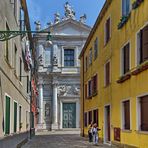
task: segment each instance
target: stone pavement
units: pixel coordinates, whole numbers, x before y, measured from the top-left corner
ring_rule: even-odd
[[[53,132],[38,132],[35,137],[28,141],[28,143],[21,147],[24,148],[98,148],[96,147],[104,148],[108,148],[109,146],[101,144],[97,145],[99,146],[94,146],[91,142],[91,144],[89,143],[87,138],[80,137],[79,135],[79,131],[57,131]]]

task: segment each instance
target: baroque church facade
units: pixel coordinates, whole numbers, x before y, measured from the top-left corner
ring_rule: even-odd
[[[49,23],[47,28],[41,30],[41,25],[39,21],[36,24],[36,30],[41,31],[47,31],[51,32],[52,40],[52,44],[46,41],[48,35],[44,34],[35,34],[34,36],[36,52],[36,59],[38,67],[37,69],[38,85],[39,96],[38,97],[38,115],[37,119],[38,125],[37,129],[43,129],[50,130],[70,128],[79,128],[80,126],[80,66],[80,62],[78,58],[81,51],[91,29],[88,25],[85,24],[86,15],[81,16],[80,20],[76,20],[74,11],[67,1],[64,6],[65,10],[65,15],[61,20],[59,13],[55,13],[54,23]]]

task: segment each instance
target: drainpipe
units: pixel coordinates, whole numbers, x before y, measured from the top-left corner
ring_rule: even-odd
[[[85,136],[84,133],[84,88],[85,86],[84,85],[84,54],[82,58],[83,58],[82,61],[83,59],[83,68],[82,66],[83,70],[82,68],[83,75],[82,79],[83,83],[83,88],[82,86],[83,90],[83,94],[82,92],[83,98],[82,97],[83,103],[82,101],[83,104],[83,110],[82,114],[83,112],[82,118],[83,116],[83,123],[82,121],[83,125],[83,131],[82,136],[84,137]]]

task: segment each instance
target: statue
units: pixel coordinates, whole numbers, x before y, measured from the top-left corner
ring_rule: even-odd
[[[81,23],[85,23],[86,21],[86,17],[87,19],[86,14],[85,14],[81,16],[80,17],[80,21]]]
[[[41,30],[41,25],[40,21],[35,21],[34,24],[36,25],[36,29],[37,31]]]
[[[54,22],[55,24],[60,22],[60,14],[58,12],[54,14],[55,18],[54,17]]]
[[[53,65],[57,66],[58,64],[57,56],[55,55],[54,54],[53,61]]]
[[[65,14],[66,18],[74,18],[75,17],[75,13],[71,6],[70,6],[68,2],[66,2],[64,6],[65,10]]]

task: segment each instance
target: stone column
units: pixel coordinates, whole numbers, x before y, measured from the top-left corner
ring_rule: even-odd
[[[58,129],[58,106],[57,93],[57,84],[55,81],[53,84],[53,103],[52,116],[53,116],[52,121],[52,130]]]
[[[39,123],[40,125],[43,124],[43,86],[41,83],[39,86]]]

